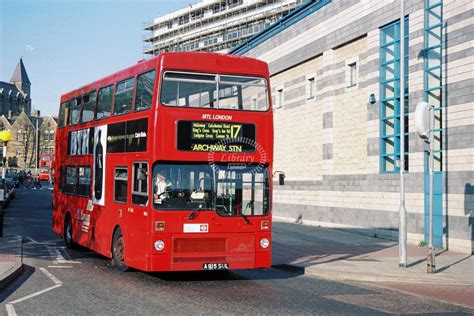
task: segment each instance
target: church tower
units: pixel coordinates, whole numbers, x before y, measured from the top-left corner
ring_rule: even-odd
[[[28,77],[22,58],[21,57],[10,80],[10,83],[15,85],[22,93],[27,102],[26,102],[24,110],[26,114],[31,115],[31,83]]]

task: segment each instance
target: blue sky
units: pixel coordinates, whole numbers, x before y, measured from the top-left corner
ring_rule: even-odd
[[[0,81],[9,81],[21,55],[32,84],[31,91],[33,108],[41,110],[42,115],[57,115],[60,95],[116,71],[129,66],[144,58],[142,51],[143,44],[142,39],[145,34],[143,23],[157,17],[182,8],[197,1],[176,0],[172,1],[160,0],[75,0],[0,0]]]

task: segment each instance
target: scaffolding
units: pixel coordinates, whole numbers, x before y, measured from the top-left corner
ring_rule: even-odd
[[[153,56],[161,52],[178,51],[212,51],[225,53],[250,37],[261,31],[303,3],[303,0],[206,0],[169,14],[144,23],[143,29],[148,32],[144,37],[143,54]]]

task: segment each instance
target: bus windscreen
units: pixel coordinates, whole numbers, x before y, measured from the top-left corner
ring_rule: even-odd
[[[262,78],[254,77],[228,75],[208,74],[173,72],[165,72],[161,90],[161,104],[168,106],[223,109],[234,110],[257,111],[267,111],[269,107],[268,96],[268,88],[266,80]]]

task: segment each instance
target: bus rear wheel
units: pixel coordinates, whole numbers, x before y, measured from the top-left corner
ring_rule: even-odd
[[[68,249],[72,249],[75,247],[75,243],[73,242],[72,235],[72,223],[71,219],[69,215],[67,215],[66,218],[64,226],[63,236],[65,244]]]
[[[114,233],[113,237],[112,248],[112,261],[115,267],[120,271],[124,272],[129,270],[129,267],[124,263],[125,251],[124,240],[120,228],[117,228]]]

